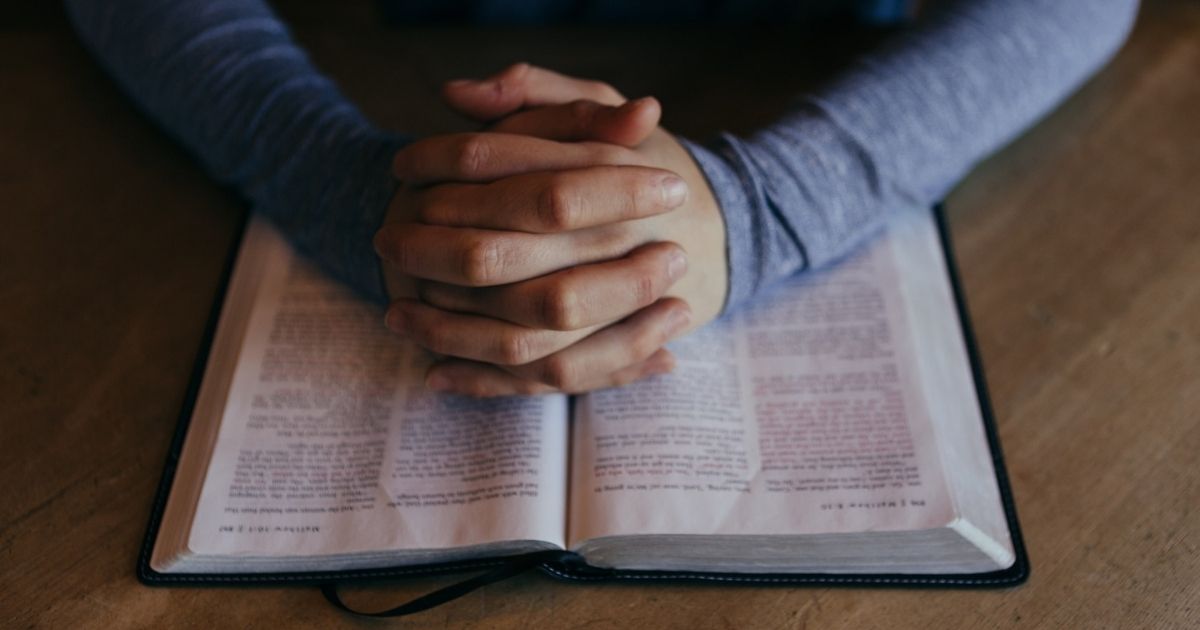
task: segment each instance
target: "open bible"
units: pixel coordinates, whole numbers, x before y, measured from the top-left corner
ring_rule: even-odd
[[[482,567],[545,550],[541,568],[560,577],[719,579],[731,581],[928,584],[1013,584],[1025,578],[1026,565],[998,449],[946,259],[936,211],[898,211],[885,231],[838,265],[789,282],[765,299],[670,345],[678,360],[674,373],[578,397],[550,396],[481,400],[428,392],[421,383],[430,358],[383,329],[380,311],[314,270],[263,220],[249,220],[194,396],[185,412],[153,516],[138,574],[149,583],[320,581]]]

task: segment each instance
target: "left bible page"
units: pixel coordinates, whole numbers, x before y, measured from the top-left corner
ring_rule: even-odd
[[[428,360],[418,348],[395,339],[382,325],[382,311],[320,274],[261,219],[251,219],[243,244],[156,547],[152,565],[162,572],[252,572],[347,569],[445,561],[563,547],[567,440],[567,398],[546,397],[483,401],[428,393],[421,382]]]

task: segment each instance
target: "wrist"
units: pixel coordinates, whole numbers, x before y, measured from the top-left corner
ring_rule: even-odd
[[[741,175],[730,160],[725,157],[724,136],[710,148],[683,138],[678,138],[681,144],[690,154],[706,181],[720,213],[724,228],[725,258],[727,266],[725,298],[721,310],[722,315],[731,311],[755,293],[761,273],[757,273],[757,261],[753,253],[756,239],[751,210],[753,195],[748,189],[749,181]]]

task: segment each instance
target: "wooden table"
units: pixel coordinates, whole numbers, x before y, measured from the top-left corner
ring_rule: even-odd
[[[633,627],[1194,627],[1200,623],[1200,131],[1200,3],[1148,1],[1132,39],[1114,63],[1046,121],[976,170],[948,199],[951,223],[1035,572],[1027,585],[1012,590],[976,592],[560,584],[532,574],[494,585],[409,621],[412,627],[454,625],[517,628],[544,626]],[[0,200],[0,402],[0,627],[252,627],[374,625],[333,611],[312,589],[150,589],[136,583],[133,567],[155,485],[226,253],[244,211],[235,196],[212,185],[186,155],[137,113],[73,39],[62,15],[33,5],[0,20]],[[285,11],[316,58],[371,115],[385,123],[429,133],[459,124],[437,107],[434,85],[456,74],[479,74],[521,57],[587,76],[611,77],[626,93],[661,95],[670,127],[695,135],[726,125],[743,130],[777,113],[796,84],[825,70],[796,64],[816,36],[777,41],[748,32],[709,32],[702,29],[394,30],[377,25],[367,4],[334,10],[301,4]],[[382,606],[447,583],[428,580],[354,590],[349,597],[363,607]]]

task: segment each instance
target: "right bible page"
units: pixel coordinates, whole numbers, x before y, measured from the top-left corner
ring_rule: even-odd
[[[625,387],[593,393],[578,401],[573,435],[569,545],[600,537],[638,535],[795,535],[932,529],[949,526],[958,516],[939,450],[913,328],[905,288],[897,272],[946,275],[943,267],[913,268],[914,256],[897,252],[910,247],[937,246],[931,218],[928,211],[902,216],[896,220],[916,222],[917,227],[888,229],[841,263],[784,285],[756,304],[671,345],[679,361],[674,373]],[[973,396],[968,369],[966,397]],[[958,322],[951,303],[948,321]]]

